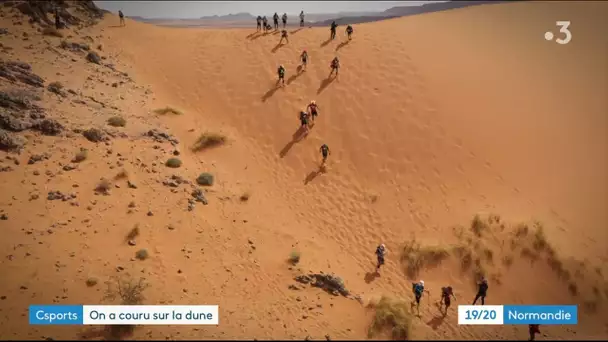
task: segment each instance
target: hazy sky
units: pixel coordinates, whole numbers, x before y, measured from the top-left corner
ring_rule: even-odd
[[[429,2],[444,2],[442,1],[292,1],[201,1],[94,1],[100,8],[115,12],[121,9],[126,16],[139,16],[149,18],[197,18],[205,16],[233,14],[241,12],[247,12],[255,15],[259,14],[263,15],[276,12],[285,12],[292,15],[299,14],[302,9],[305,13],[332,13],[348,11],[382,11],[395,6],[414,6]]]

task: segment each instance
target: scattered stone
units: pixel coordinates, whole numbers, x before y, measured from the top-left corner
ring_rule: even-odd
[[[339,277],[329,274],[311,274],[307,275],[300,275],[293,278],[298,282],[305,284],[311,284],[312,286],[320,288],[331,294],[336,295],[341,295],[347,297],[349,296],[349,291],[345,288],[343,280]]]
[[[179,156],[181,154],[179,150],[174,150],[172,154],[175,156]]]
[[[162,142],[167,141],[174,145],[180,144],[179,143],[178,139],[169,134],[165,132],[162,132],[156,129],[151,129],[153,130],[148,131],[145,135],[152,138],[157,142]]]
[[[132,239],[128,241],[128,245],[133,246],[137,245],[136,244],[136,241]]]
[[[91,51],[87,54],[86,59],[86,60],[92,63],[96,64],[101,65],[101,58],[98,53],[94,51]]]
[[[195,200],[191,199],[188,199],[188,211],[193,211],[195,207],[195,202],[196,204]]]
[[[153,215],[152,211],[148,211],[147,216],[153,216]]]
[[[38,170],[34,170],[33,173],[33,175],[38,176],[40,175],[40,172]]]
[[[59,82],[52,82],[47,86],[47,90],[60,96],[65,97],[68,95],[63,91],[64,86]]]
[[[44,80],[39,76],[31,72],[31,67],[28,63],[13,61],[0,61],[0,76],[14,82],[20,81],[20,82],[37,87],[44,87]]]
[[[4,28],[0,28],[0,35],[7,35],[9,33],[8,29]]]
[[[15,132],[19,132],[30,129],[34,126],[34,122],[32,122],[29,118],[23,117],[18,117],[12,113],[2,111],[0,114],[0,127],[9,131]]]
[[[53,119],[44,119],[36,124],[34,128],[35,128],[41,132],[42,134],[50,136],[56,136],[60,134],[63,130],[65,128],[60,123]]]
[[[26,141],[25,139],[21,137],[7,131],[0,129],[0,150],[11,151],[15,150],[19,150],[25,145]]]
[[[300,289],[296,286],[292,284],[288,286],[289,289],[294,290],[298,290]]]
[[[47,160],[50,158],[50,154],[46,153],[42,153],[44,154],[37,154],[31,155],[28,161],[29,166],[30,165],[35,164],[35,163],[40,161]]]
[[[0,213],[0,220],[8,220],[8,215],[6,213],[2,213],[1,215]]]
[[[67,201],[73,199],[77,197],[75,194],[65,194],[60,191],[50,191],[47,196],[47,200],[58,200]]]
[[[4,166],[0,167],[0,172],[8,172],[13,171],[13,169],[10,165],[8,166]]]
[[[107,140],[107,137],[106,137],[104,132],[99,129],[95,128],[90,128],[82,133],[84,137],[88,140],[92,142],[102,142]]]
[[[131,181],[127,181],[127,183],[128,187],[133,189],[137,189],[137,186],[132,182]]]
[[[208,202],[205,196],[203,191],[200,189],[195,189],[191,194],[195,201],[202,203],[204,205],[208,205]]]
[[[89,45],[88,45],[84,43],[79,43],[64,41],[60,42],[60,47],[66,50],[68,50],[74,52],[78,52],[89,51],[90,49]]]
[[[134,201],[131,201],[128,205],[129,208],[135,208],[136,205]]]
[[[86,280],[86,284],[88,287],[92,287],[98,284],[98,279],[95,277],[90,277]]]
[[[67,164],[63,166],[63,170],[66,171],[70,171],[78,168],[77,167],[77,166],[71,164]]]

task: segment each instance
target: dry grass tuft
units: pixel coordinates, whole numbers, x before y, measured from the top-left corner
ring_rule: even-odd
[[[129,232],[126,236],[125,240],[127,241],[132,240],[139,236],[140,235],[140,231],[139,224],[136,224]]]
[[[168,167],[173,168],[177,168],[181,167],[182,163],[182,161],[178,158],[171,158],[167,160],[165,164]]]
[[[74,159],[73,157],[72,162],[79,163],[87,159],[88,157],[88,150],[83,148],[81,148],[79,152],[75,154]]]
[[[201,134],[197,140],[192,147],[192,151],[197,152],[207,149],[220,146],[227,142],[227,137],[221,134],[217,133],[206,132]]]
[[[126,169],[122,169],[114,178],[116,180],[127,179],[129,177],[128,173]]]
[[[376,304],[370,304],[375,310],[375,314],[368,331],[368,337],[372,338],[380,332],[389,331],[393,340],[407,340],[411,338],[412,322],[412,314],[410,311],[410,303],[401,299],[396,299],[384,296]]]
[[[298,264],[301,258],[301,254],[299,251],[293,250],[290,254],[288,261],[292,264],[294,265]]]
[[[422,246],[414,240],[412,240],[403,247],[400,259],[405,269],[406,274],[411,278],[415,278],[422,269],[439,266],[438,265],[443,261],[448,258],[450,254],[447,249],[439,246]]]
[[[183,114],[183,112],[175,108],[168,106],[167,107],[161,108],[154,110],[155,113],[159,115],[165,115],[169,114],[174,115],[179,115]]]
[[[116,116],[109,118],[107,122],[108,124],[109,125],[115,127],[125,127],[127,122],[126,123],[126,119],[121,116]]]
[[[481,237],[483,233],[489,229],[489,224],[482,219],[479,215],[475,215],[471,223],[471,229],[473,232],[477,237]]]
[[[102,178],[95,188],[95,192],[106,195],[108,195],[112,186],[111,182],[108,180],[104,178]]]

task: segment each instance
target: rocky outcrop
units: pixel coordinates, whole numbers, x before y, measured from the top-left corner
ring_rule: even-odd
[[[312,286],[320,288],[331,294],[336,296],[340,295],[348,297],[350,293],[345,287],[343,280],[339,277],[332,274],[326,274],[320,273],[318,274],[312,274],[296,276],[294,279],[298,282],[304,284],[309,284]]]

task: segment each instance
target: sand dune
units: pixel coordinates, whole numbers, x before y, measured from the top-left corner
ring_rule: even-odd
[[[86,107],[44,91],[44,106],[70,128],[100,126],[117,113],[127,118],[127,127],[116,129],[130,137],[97,144],[77,135],[58,138],[34,135],[14,171],[0,174],[2,193],[0,202],[10,219],[0,222],[4,237],[1,246],[11,257],[0,261],[0,272],[5,275],[0,326],[2,338],[77,338],[79,329],[28,327],[22,316],[28,303],[100,303],[104,285],[87,288],[86,281],[91,275],[105,281],[116,275],[145,276],[150,284],[145,296],[148,303],[220,304],[221,324],[217,327],[142,327],[135,330],[134,338],[325,338],[366,338],[372,313],[355,300],[332,296],[312,288],[292,290],[293,277],[303,272],[333,272],[343,279],[349,290],[367,300],[386,294],[410,299],[410,281],[422,277],[433,292],[412,327],[413,338],[474,339],[526,339],[527,327],[458,327],[455,310],[443,320],[434,305],[440,286],[453,285],[462,304],[474,298],[474,275],[483,270],[492,282],[488,303],[580,303],[581,325],[574,327],[545,327],[542,332],[551,339],[603,339],[607,338],[605,268],[608,213],[608,124],[606,39],[608,6],[601,3],[535,3],[531,2],[467,8],[355,26],[354,40],[347,42],[341,27],[336,41],[329,41],[329,28],[291,30],[288,44],[278,45],[279,34],[261,35],[248,30],[162,28],[128,20],[126,27],[116,27],[117,18],[109,15],[97,25],[72,33],[75,41],[86,35],[104,46],[100,54],[127,76],[84,61],[82,55],[52,52],[62,39],[42,36],[29,27],[15,26],[6,15],[2,24],[15,34],[1,41],[14,49],[9,59],[27,62],[47,81],[57,80],[105,103],[104,108],[88,99]],[[401,253],[404,244],[414,239],[424,248],[435,246],[452,254],[437,266],[425,266],[409,278]],[[173,192],[161,183],[175,173],[193,182],[200,172],[212,172],[217,179],[206,195],[210,204],[187,211],[191,188],[182,184]],[[298,114],[313,98],[320,105],[320,116],[309,134],[301,139],[294,138],[299,126]],[[208,131],[227,135],[227,145],[199,152],[189,150],[201,133]],[[552,29],[557,36],[556,20],[571,20],[573,39],[567,46],[545,41],[544,32]],[[138,189],[130,189],[125,180],[116,180],[109,196],[95,196],[93,189],[102,177],[111,179],[124,167]],[[141,133],[154,127],[169,131],[181,141],[176,147],[142,138]],[[374,248],[383,241],[391,252],[380,277],[374,276]],[[88,148],[90,157],[73,171],[57,173],[80,147]],[[44,200],[47,191],[77,192],[77,205]],[[319,148],[325,142],[332,151],[325,173],[319,170]],[[125,244],[124,236],[138,223],[142,232],[136,247]],[[53,157],[36,165],[26,165],[29,154],[49,151]],[[163,165],[177,148],[184,166],[171,170]],[[339,55],[342,66],[338,78],[328,78],[330,60]],[[307,71],[298,73],[298,55],[306,48],[311,59]],[[277,65],[286,66],[286,86],[275,90]],[[484,230],[479,236],[470,231],[471,219],[479,212]],[[294,248],[303,254],[299,266],[289,267],[285,261]],[[153,109],[169,106],[178,107],[182,115],[157,115]],[[481,264],[462,271],[463,250]],[[539,248],[533,222],[542,221],[545,242]],[[152,256],[146,261],[134,260],[134,252],[146,247]],[[521,222],[527,222],[531,233],[515,236]],[[51,170],[55,177],[32,175],[33,169]],[[28,31],[31,38],[23,42],[20,31]],[[251,194],[247,201],[238,200],[243,193]],[[30,200],[32,193],[40,193],[40,200]]]

